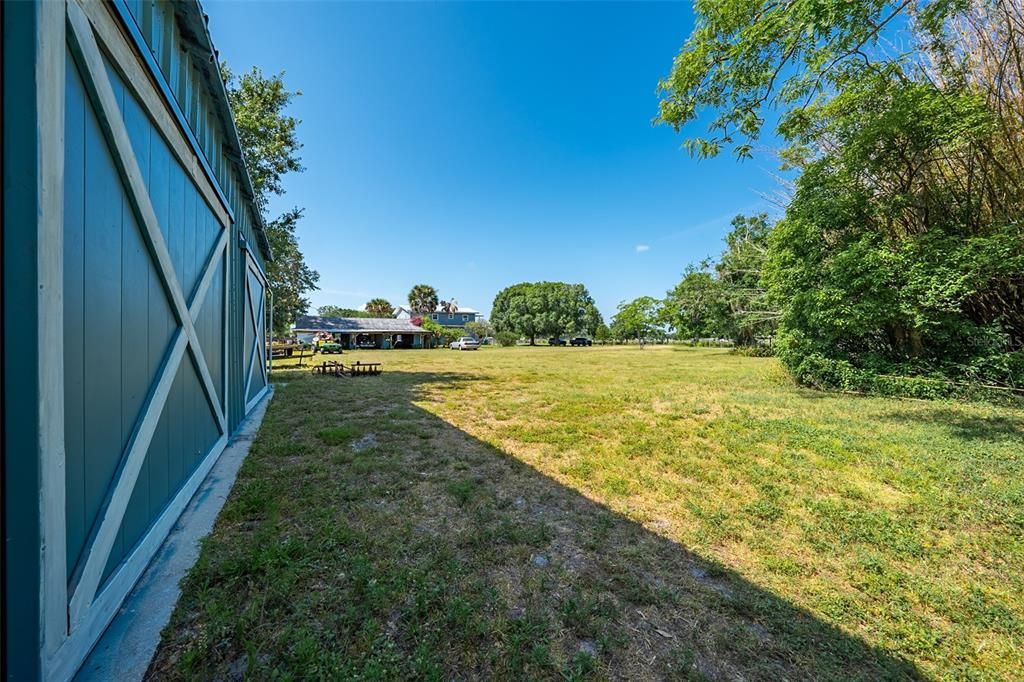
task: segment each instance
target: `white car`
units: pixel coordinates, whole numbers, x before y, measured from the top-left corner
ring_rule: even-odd
[[[468,336],[464,336],[450,343],[450,349],[457,350],[478,350],[480,345],[478,341],[474,337]]]

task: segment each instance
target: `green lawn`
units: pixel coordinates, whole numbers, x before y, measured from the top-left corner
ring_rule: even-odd
[[[819,393],[794,387],[772,359],[743,358],[722,350],[673,347],[543,348],[362,352],[332,358],[384,362],[382,377],[327,379],[276,365],[277,392],[239,480],[189,579],[150,673],[175,677],[394,678],[841,679],[1020,679],[1024,658],[1024,411],[986,405],[892,400]]]

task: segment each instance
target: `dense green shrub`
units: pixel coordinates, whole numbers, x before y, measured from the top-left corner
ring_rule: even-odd
[[[427,340],[428,347],[446,347],[452,342],[465,335],[467,331],[462,327],[447,327],[429,319],[423,319],[421,325],[424,331],[428,333]]]
[[[735,347],[732,351],[732,354],[749,357],[771,357],[775,356],[775,352],[772,346],[766,345],[744,345]]]
[[[446,346],[463,336],[467,335],[466,330],[462,327],[443,327],[439,335],[440,341],[442,344]]]
[[[497,332],[495,337],[499,345],[504,346],[515,346],[520,337],[514,332],[508,331]]]
[[[785,214],[764,239],[745,240],[750,249],[731,269],[740,290],[755,294],[741,299],[738,310],[779,311],[776,351],[784,365],[803,383],[851,390],[919,397],[957,397],[996,385],[1010,393],[1024,385],[1024,122],[1021,112],[1021,75],[1024,71],[1024,37],[1013,2],[937,2],[933,0],[782,3],[760,0],[728,3],[697,1],[698,21],[662,86],[661,119],[678,129],[701,118],[707,133],[687,140],[684,146],[697,157],[711,157],[730,146],[741,159],[752,155],[763,127],[772,120],[785,146],[779,154],[785,170],[797,172]],[[710,273],[694,273],[685,294],[703,304],[687,308],[707,321],[716,292]],[[908,43],[907,50],[879,49],[892,30]],[[765,236],[759,222],[751,235]]]
[[[1024,393],[978,383],[952,381],[942,376],[913,376],[880,374],[854,366],[849,361],[833,359],[816,353],[802,357],[793,370],[794,377],[802,384],[821,389],[897,397],[924,399],[982,399],[1024,406]]]

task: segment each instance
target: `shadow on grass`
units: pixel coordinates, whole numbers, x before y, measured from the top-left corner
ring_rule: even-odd
[[[955,437],[967,440],[980,440],[992,442],[999,442],[1011,440],[1024,440],[1024,419],[1018,417],[1002,415],[983,416],[964,414],[963,411],[940,407],[929,409],[892,412],[885,416],[891,420],[903,423],[917,423],[938,425],[946,429]]]
[[[835,627],[756,584],[596,502],[419,407],[480,379],[457,374],[391,372],[368,378],[313,377],[295,372],[278,392],[229,501],[192,572],[148,677],[345,677],[389,679],[579,679],[593,676],[618,679],[920,679],[914,665]],[[328,445],[317,433],[344,428],[346,443]]]

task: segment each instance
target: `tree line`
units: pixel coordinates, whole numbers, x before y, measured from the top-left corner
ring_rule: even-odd
[[[766,213],[750,216],[736,216],[732,222],[732,229],[725,238],[726,246],[717,261],[708,260],[687,266],[680,281],[660,299],[645,296],[620,304],[608,331],[609,338],[620,341],[673,338],[697,341],[701,339],[727,339],[739,346],[754,346],[768,342],[774,336],[781,313],[776,303],[770,299],[762,281],[768,249],[768,239],[772,226]]]
[[[757,276],[723,257],[714,268],[694,268],[672,293],[689,302],[675,322],[696,330],[729,310],[747,322],[734,335],[762,333],[760,325],[777,327],[777,352],[785,365],[805,383],[869,389],[888,376],[906,376],[943,380],[1024,387],[1024,11],[1017,0],[899,1],[868,0],[779,3],[769,0],[736,3],[696,0],[696,25],[661,86],[660,119],[678,130],[700,118],[708,122],[706,134],[689,137],[684,146],[699,159],[730,149],[741,159],[754,155],[770,109],[773,114],[783,168],[798,171],[781,219],[760,238],[749,238],[751,258],[764,249]],[[730,293],[723,299],[709,293],[722,282]]]
[[[362,309],[352,309],[329,304],[318,307],[317,312],[322,317],[350,317],[369,318],[392,317],[396,310],[387,299],[381,298],[373,298],[368,301]]]

